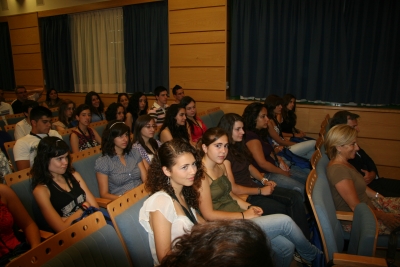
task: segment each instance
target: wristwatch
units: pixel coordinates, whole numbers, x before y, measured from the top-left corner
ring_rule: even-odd
[[[266,182],[270,181],[266,178],[262,178],[261,182],[264,186],[264,181],[268,181]]]

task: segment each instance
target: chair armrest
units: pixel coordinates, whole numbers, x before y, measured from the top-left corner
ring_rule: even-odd
[[[107,208],[108,203],[112,202],[110,201],[112,200],[101,198],[95,198],[96,202],[98,203],[99,207],[106,208]]]
[[[353,220],[353,212],[336,211],[336,215],[338,220],[354,221]]]
[[[55,234],[53,233],[41,230],[39,230],[41,238],[41,239],[46,240],[53,236]]]
[[[387,264],[385,259],[383,258],[371,257],[364,256],[354,255],[339,253],[334,253],[333,256],[333,261],[334,265],[347,266],[352,266],[357,267],[361,266],[366,267],[387,267]]]

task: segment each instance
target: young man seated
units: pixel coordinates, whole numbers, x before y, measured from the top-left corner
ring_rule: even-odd
[[[30,100],[26,100],[22,105],[22,110],[25,117],[26,118],[20,121],[16,124],[14,132],[14,136],[15,140],[17,140],[27,135],[31,132],[32,128],[30,121],[29,116],[30,111],[35,107],[39,106],[39,105],[36,101]]]
[[[13,149],[15,162],[18,170],[25,169],[31,167],[36,156],[37,151],[37,147],[41,139],[50,136],[56,136],[62,138],[58,132],[51,129],[51,122],[52,112],[47,108],[40,106],[33,108],[30,113],[29,116],[32,127],[31,133],[22,138],[18,139]]]

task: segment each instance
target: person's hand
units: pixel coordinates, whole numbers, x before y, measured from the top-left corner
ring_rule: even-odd
[[[244,211],[243,214],[245,219],[250,219],[254,218],[259,217],[262,215],[263,211],[260,207],[255,206],[251,206],[248,210]]]
[[[376,175],[375,171],[369,171],[361,169],[361,170],[364,174],[364,180],[367,185],[373,181],[376,177]]]
[[[269,186],[265,186],[261,188],[261,195],[266,196],[271,195],[273,193],[274,189],[274,187],[272,186],[267,185]]]
[[[279,166],[282,170],[289,172],[290,169],[284,161],[282,161],[284,160],[280,161]]]
[[[267,185],[274,187],[272,188],[274,188],[278,185],[273,181],[269,181],[264,184]]]
[[[400,216],[399,214],[383,213],[379,218],[383,223],[384,225],[388,227],[391,231],[400,226]]]
[[[275,153],[277,153],[281,152],[284,148],[284,146],[275,146],[274,149]]]

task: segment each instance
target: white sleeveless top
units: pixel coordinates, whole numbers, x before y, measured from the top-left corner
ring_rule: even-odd
[[[150,212],[160,211],[168,221],[172,223],[171,232],[171,243],[175,238],[185,234],[185,230],[190,231],[194,224],[190,220],[187,216],[183,215],[177,215],[173,202],[173,200],[167,193],[163,191],[159,191],[150,196],[144,203],[140,210],[139,217],[139,221],[144,228],[148,233],[149,240],[149,244],[154,262],[154,265],[160,265],[157,257],[154,237],[154,233],[151,227],[149,222]],[[193,208],[192,211],[197,221],[196,213]]]

